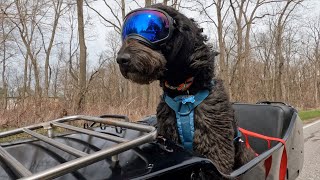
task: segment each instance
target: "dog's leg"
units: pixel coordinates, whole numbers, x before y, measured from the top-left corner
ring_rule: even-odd
[[[220,127],[214,128],[207,126],[203,121],[209,120],[204,117],[200,118],[202,122],[200,123],[195,122],[196,128],[194,136],[194,150],[199,153],[211,160],[218,170],[225,174],[229,174],[233,170],[235,151],[232,139],[223,134],[232,134],[232,131],[226,128],[218,128]],[[198,119],[197,115],[195,119]]]
[[[236,169],[242,166],[242,165],[247,163],[251,160],[255,158],[255,152],[252,150],[247,148],[244,143],[240,142],[236,145],[236,151],[235,162],[234,169]]]
[[[245,145],[244,143],[238,143],[236,149],[235,164],[234,169],[236,169],[240,168],[240,167],[256,157],[255,153],[252,149],[248,149]],[[260,163],[259,165],[252,170],[248,172],[240,178],[242,179],[240,180],[265,180],[266,178],[266,173],[265,169],[264,164]]]
[[[232,172],[234,164],[235,158],[234,133],[235,135],[235,124],[233,111],[227,95],[224,89],[223,84],[221,80],[215,80],[214,86],[210,94],[195,110],[195,123],[194,146],[194,150],[208,158],[213,162],[217,169],[223,173],[228,174]]]

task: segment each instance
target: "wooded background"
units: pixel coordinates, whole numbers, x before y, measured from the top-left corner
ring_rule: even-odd
[[[157,81],[147,86],[137,85],[123,78],[120,73],[115,60],[117,51],[121,45],[120,35],[122,22],[126,13],[133,9],[156,3],[163,3],[169,5],[195,19],[204,28],[204,32],[209,38],[209,42],[220,54],[216,59],[216,73],[218,77],[223,79],[231,100],[235,102],[282,101],[301,109],[319,108],[320,76],[320,15],[319,8],[313,7],[312,1],[302,0],[140,0],[0,0],[0,70],[1,74],[0,83],[0,127],[17,127],[32,123],[44,121],[66,115],[79,114],[99,115],[104,114],[121,114],[128,115],[132,120],[136,120],[144,116],[155,113],[157,103],[162,93]],[[103,41],[103,45],[99,46],[98,40]]]

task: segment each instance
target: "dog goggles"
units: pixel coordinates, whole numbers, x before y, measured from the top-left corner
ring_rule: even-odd
[[[153,47],[160,45],[170,38],[173,30],[173,21],[171,17],[167,13],[163,11],[158,9],[148,8],[142,8],[133,11],[128,14],[125,18],[122,28],[122,39],[123,41],[128,38],[136,39],[145,43]]]

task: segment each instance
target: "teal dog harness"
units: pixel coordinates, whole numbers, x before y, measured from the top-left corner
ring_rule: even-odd
[[[192,95],[181,95],[174,98],[169,97],[167,94],[164,94],[164,99],[168,106],[175,111],[178,131],[181,142],[186,149],[191,150],[193,149],[194,125],[194,110],[209,94],[209,90],[202,90],[197,93],[198,94]]]

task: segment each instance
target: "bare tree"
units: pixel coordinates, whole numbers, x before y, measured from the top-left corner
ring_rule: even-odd
[[[2,71],[1,75],[2,79],[2,93],[1,93],[3,97],[3,110],[7,109],[8,99],[8,79],[6,75],[7,74],[6,70],[7,66],[7,60],[14,56],[14,54],[10,52],[10,46],[9,42],[13,40],[12,36],[12,32],[14,29],[10,23],[5,17],[5,16],[0,15],[0,19],[1,27],[0,31],[1,33],[1,39],[0,37],[1,43],[0,45],[1,49],[1,54],[2,58],[0,62],[2,62]],[[2,7],[1,10],[3,11],[0,13],[6,14],[6,9],[7,9],[13,4],[7,4],[1,3]]]
[[[230,4],[234,20],[236,25],[235,36],[237,41],[236,60],[235,66],[234,66],[232,71],[230,83],[234,84],[236,75],[239,79],[239,82],[237,92],[244,92],[239,96],[244,97],[243,100],[248,101],[249,99],[249,87],[246,80],[248,74],[247,69],[251,55],[251,46],[250,42],[251,36],[252,26],[255,20],[260,19],[271,14],[267,13],[259,14],[257,12],[260,7],[273,3],[278,1],[266,0],[249,1],[243,0],[230,0]]]
[[[55,65],[53,69],[53,75],[54,73],[53,82],[53,97],[56,98],[58,97],[58,87],[59,81],[58,77],[60,76],[61,72],[61,63],[65,57],[65,53],[63,48],[61,48],[58,55],[58,61]]]
[[[145,0],[145,5],[146,7],[151,6],[152,2],[152,0]]]
[[[45,72],[45,78],[44,76],[45,82],[45,89],[44,93],[45,97],[48,97],[49,95],[50,76],[49,73],[49,64],[51,52],[53,45],[56,33],[56,30],[58,26],[59,19],[61,16],[63,11],[67,6],[64,8],[62,8],[63,0],[51,0],[52,4],[54,13],[54,15],[51,33],[48,46],[46,47],[45,39],[44,34],[41,29],[40,25],[38,25],[38,28],[42,38],[43,46],[46,55],[45,60],[45,68],[44,66]]]
[[[77,111],[79,112],[83,111],[84,106],[85,102],[86,81],[86,69],[87,63],[86,56],[87,58],[85,38],[84,31],[83,9],[83,0],[77,0],[77,5],[78,25],[79,41],[80,49],[80,53],[79,72],[79,77],[78,81],[79,87],[79,91],[77,99]]]
[[[208,20],[202,22],[202,23],[206,22],[207,23],[213,24],[217,30],[218,41],[219,51],[219,61],[218,65],[219,69],[219,77],[225,80],[228,89],[230,94],[230,86],[228,72],[228,65],[226,62],[226,36],[229,30],[230,25],[227,21],[228,16],[230,7],[227,3],[228,3],[228,1],[220,0],[211,0],[207,2],[210,4],[205,4],[208,3],[200,0],[197,0],[196,3],[201,7],[200,10],[200,14],[204,14],[205,16]],[[215,15],[211,12],[216,12],[216,14]],[[216,8],[213,11],[212,7]]]
[[[262,88],[261,92],[262,96],[261,98],[264,99],[272,99],[274,86],[273,85],[274,78],[273,61],[274,57],[272,52],[273,52],[274,37],[273,35],[270,22],[267,27],[267,31],[265,32],[258,32],[254,34],[253,33],[255,45],[255,55],[257,59],[261,61],[263,65],[262,66],[261,74],[258,76],[261,84],[260,88]]]
[[[40,52],[41,51],[41,47],[38,48],[33,45],[35,45],[34,41],[36,30],[37,27],[41,20],[44,16],[46,12],[44,6],[45,8],[46,2],[40,1],[33,1],[32,3],[26,2],[22,2],[17,0],[15,3],[16,8],[17,12],[17,16],[10,20],[16,25],[17,29],[18,28],[21,39],[25,47],[27,52],[26,53],[29,57],[31,61],[34,73],[35,83],[35,95],[38,99],[41,95],[40,76],[40,72],[37,60],[37,56]],[[39,19],[39,13],[43,13],[41,17]],[[33,9],[29,10],[30,6]]]
[[[275,29],[275,75],[276,73],[275,80],[275,87],[274,98],[277,100],[283,100],[284,98],[283,83],[283,79],[284,67],[285,59],[283,55],[283,38],[284,30],[290,17],[297,6],[303,2],[303,0],[287,0],[283,8],[281,8],[280,14],[276,20]]]
[[[6,1],[0,0],[0,96],[5,98],[0,99],[0,103],[4,105],[3,117],[9,117],[10,112],[17,112],[15,121],[7,118],[6,122],[14,122],[15,126],[26,121],[35,122],[35,119],[46,120],[55,117],[47,114],[60,114],[61,110],[73,113],[86,113],[97,114],[106,112],[124,114],[134,119],[138,119],[144,115],[155,112],[158,99],[162,92],[157,82],[144,86],[135,84],[125,79],[121,74],[115,60],[121,43],[121,27],[127,10],[157,3],[162,3],[171,6],[197,21],[201,27],[205,28],[204,34],[209,33],[209,43],[221,51],[216,63],[216,70],[219,77],[225,80],[225,84],[229,91],[232,101],[254,102],[260,100],[281,100],[300,108],[314,108],[319,106],[320,86],[320,47],[319,18],[313,20],[297,19],[296,9],[305,2],[301,0],[205,0],[146,0],[142,1],[108,0],[35,0],[31,1],[15,0]],[[92,14],[98,15],[101,25],[107,28],[104,51],[92,57],[91,52],[87,53],[86,44],[89,40],[85,33],[91,22]],[[13,109],[7,101],[9,96],[15,99]],[[52,94],[54,98],[45,98]],[[16,67],[17,62],[22,67]],[[200,17],[193,15],[198,13]],[[22,121],[17,119],[27,119]]]
[[[110,5],[110,1],[107,2],[107,0],[102,0],[109,11],[110,11],[112,19],[114,19],[115,20],[111,20],[107,17],[106,17],[97,10],[91,6],[91,3],[86,0],[85,1],[87,7],[88,7],[96,13],[106,24],[102,23],[107,27],[111,27],[114,28],[115,31],[120,34],[121,32],[121,27],[123,18],[124,20],[125,14],[125,1],[123,0],[121,0],[121,3],[118,2],[118,0],[114,0],[114,4],[115,2],[119,8],[120,7],[121,10],[122,20],[119,18],[118,14],[112,7],[112,5]]]
[[[320,72],[320,22],[319,17],[316,17],[308,22],[306,29],[307,29],[307,35],[309,36],[304,38],[306,39],[304,43],[306,46],[304,53],[303,53],[310,63],[313,71],[313,82],[314,96],[313,100],[314,100],[315,107],[319,107],[319,100]]]

